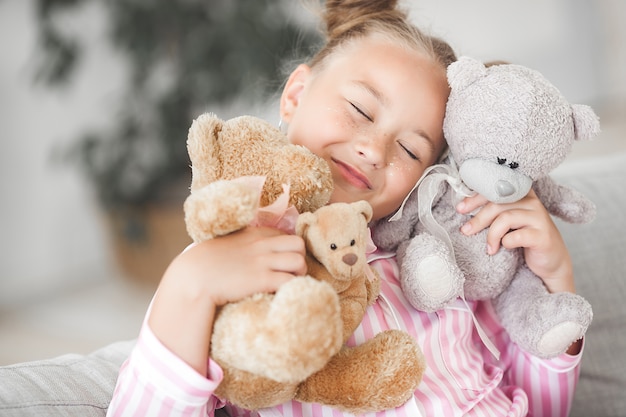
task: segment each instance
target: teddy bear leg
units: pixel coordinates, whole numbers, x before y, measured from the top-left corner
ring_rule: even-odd
[[[211,343],[211,357],[221,364],[243,370],[281,382],[300,382],[323,367],[326,363],[341,347],[343,340],[339,301],[336,291],[328,284],[309,277],[297,277],[281,286],[275,295],[259,294],[237,302],[225,305],[220,311],[214,325]]]
[[[510,335],[512,340],[525,350],[539,357],[546,358],[552,358],[566,351],[569,346],[584,335],[592,319],[592,310],[590,304],[581,296],[570,293],[549,293],[540,278],[524,266],[515,277],[507,289],[494,300],[494,307],[503,325]]]
[[[295,399],[299,401],[324,404],[350,413],[357,414],[379,411],[399,407],[411,397],[421,381],[425,366],[425,360],[421,351],[415,340],[408,333],[397,330],[388,330],[378,334],[373,338],[356,347],[343,347],[341,351],[331,359],[325,367],[300,384]]]
[[[223,379],[215,390],[215,394],[219,399],[224,399],[237,406],[250,410],[254,410],[262,408],[271,407],[292,400],[296,391],[297,383],[284,383],[276,381],[235,368],[223,367]]]
[[[398,258],[400,265],[400,278],[403,291],[408,300],[416,309],[424,311],[435,311],[443,307],[451,300],[462,294],[464,278],[462,273],[455,261],[453,255],[445,244],[439,239],[427,233],[422,233],[407,242],[401,244],[398,250]]]

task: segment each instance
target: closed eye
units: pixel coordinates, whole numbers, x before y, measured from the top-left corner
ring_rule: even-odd
[[[350,104],[358,113],[369,121],[373,121],[373,119],[359,107],[353,103],[351,102],[349,102]]]
[[[406,146],[401,143],[398,144],[401,146],[401,147],[411,159],[415,160],[419,160],[419,157],[408,148]]]

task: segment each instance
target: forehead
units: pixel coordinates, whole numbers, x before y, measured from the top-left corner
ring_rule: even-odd
[[[409,124],[418,124],[417,128],[425,130],[433,140],[443,141],[442,126],[449,90],[445,69],[424,52],[409,48],[406,44],[399,44],[386,39],[372,38],[364,38],[358,41],[354,41],[344,47],[330,58],[319,75],[326,73],[330,80],[337,82],[339,86],[355,86],[372,97],[386,109],[390,110],[398,119]]]
[[[379,37],[366,37],[352,40],[336,50],[333,54],[329,55],[323,66],[312,69],[316,72],[335,71],[343,71],[343,77],[362,81],[367,84],[382,85],[388,81],[390,87],[401,84],[405,87],[396,92],[402,93],[405,88],[410,90],[405,93],[414,93],[419,90],[425,93],[433,93],[434,98],[439,97],[446,101],[449,90],[445,68],[423,50],[410,47],[406,41],[401,42]],[[336,77],[342,76],[337,73]]]
[[[352,57],[362,55],[369,55],[378,56],[385,55],[385,51],[389,55],[395,54],[396,55],[401,54],[407,56],[419,57],[435,64],[435,59],[429,55],[424,47],[415,42],[411,42],[401,37],[388,34],[372,34],[367,36],[359,36],[345,41],[337,45],[313,69],[323,69],[331,62],[344,59],[352,59]],[[384,65],[384,61],[379,63]]]

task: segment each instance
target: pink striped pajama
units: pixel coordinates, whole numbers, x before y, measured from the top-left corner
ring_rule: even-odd
[[[425,354],[428,366],[422,382],[411,401],[398,409],[377,413],[376,417],[409,416],[475,416],[480,417],[525,416],[568,416],[578,376],[581,355],[571,356],[565,354],[550,360],[539,359],[524,352],[511,342],[499,323],[489,302],[470,302],[467,306],[461,299],[442,310],[431,314],[418,311],[411,307],[404,297],[399,286],[397,265],[392,255],[376,252],[371,256],[370,263],[382,276],[381,295],[375,304],[368,309],[367,315],[350,340],[350,344],[358,344],[385,329],[399,328],[408,332],[417,339]],[[230,416],[321,416],[338,417],[346,414],[320,405],[292,402],[256,413],[223,404],[211,394],[222,378],[221,368],[210,360],[207,379],[200,375],[161,345],[145,323],[136,347],[121,369],[116,388],[107,416],[113,417],[132,416],[213,416],[216,408],[224,406]],[[500,360],[496,360],[481,340],[476,331],[468,305],[490,339],[501,352]]]

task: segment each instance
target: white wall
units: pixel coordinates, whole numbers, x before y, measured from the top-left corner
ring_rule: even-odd
[[[406,2],[415,20],[436,34],[448,40],[460,55],[469,55],[485,60],[500,59],[529,66],[540,71],[557,86],[570,101],[598,105],[610,99],[614,101],[619,98],[622,102],[626,96],[626,3],[622,0],[546,0],[505,1],[493,0],[413,0]]]
[[[69,90],[51,92],[32,86],[31,75],[37,58],[34,54],[35,32],[32,0],[0,0],[0,188],[2,209],[0,219],[0,306],[34,295],[46,295],[69,284],[103,278],[112,273],[106,237],[91,191],[73,167],[53,167],[48,159],[53,148],[74,137],[86,127],[110,123],[115,116],[114,109],[124,78],[124,69],[103,41],[105,27],[100,10],[89,2],[78,25],[69,29],[79,31],[91,47],[76,82]],[[612,103],[622,117],[626,98],[626,36],[624,26],[626,3],[620,0],[531,0],[512,2],[497,0],[415,0],[407,2],[416,20],[450,41],[459,53],[486,59],[504,59],[537,68],[554,82],[570,100],[602,107],[606,103]]]
[[[80,30],[87,44],[91,46],[75,83],[66,89],[51,91],[32,85],[32,76],[38,58],[34,53],[36,32],[34,22],[34,2],[18,0],[0,1],[0,192],[1,204],[0,227],[0,305],[17,302],[28,296],[49,294],[61,285],[101,279],[110,272],[109,262],[110,258],[98,212],[86,183],[72,166],[59,166],[52,163],[51,156],[53,149],[73,138],[85,127],[102,125],[112,118],[112,107],[123,80],[123,67],[106,48],[103,39],[105,29],[101,12],[91,4],[80,13],[85,17],[69,30]]]

